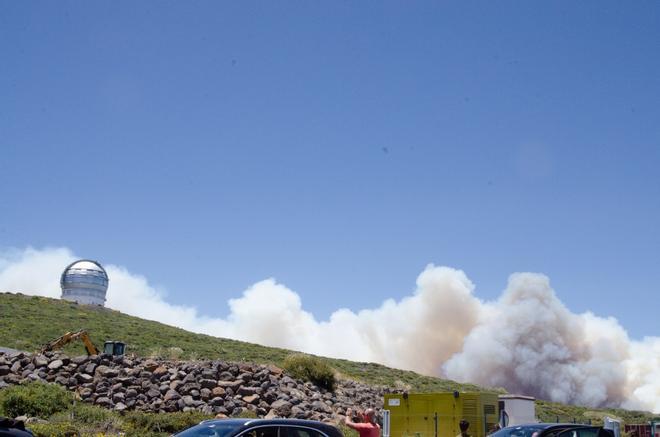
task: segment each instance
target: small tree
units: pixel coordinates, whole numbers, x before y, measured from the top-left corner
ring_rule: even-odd
[[[286,357],[283,364],[284,369],[295,378],[309,381],[320,387],[333,391],[336,383],[336,378],[334,369],[321,359],[314,356],[303,354],[293,354]]]

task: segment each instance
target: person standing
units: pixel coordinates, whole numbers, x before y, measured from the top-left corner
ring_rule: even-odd
[[[472,437],[468,433],[469,426],[469,422],[465,420],[461,420],[459,424],[459,427],[461,432],[455,437]]]
[[[366,409],[362,415],[363,422],[354,422],[352,419],[352,411],[349,407],[346,412],[345,425],[357,431],[361,437],[380,437],[380,427],[375,420],[375,410],[371,408]]]

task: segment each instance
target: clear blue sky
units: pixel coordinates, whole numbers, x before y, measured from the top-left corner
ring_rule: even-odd
[[[170,302],[198,305],[206,314],[226,315],[226,301],[254,282],[272,276],[301,294],[305,307],[321,319],[340,306],[360,309],[411,293],[416,275],[430,262],[463,269],[477,285],[477,295],[488,300],[499,295],[512,271],[534,271],[548,274],[559,296],[573,311],[616,316],[634,337],[659,334],[660,252],[660,3],[654,1],[434,2],[23,2],[0,0],[0,247],[67,246],[78,255],[125,266],[168,290]]]

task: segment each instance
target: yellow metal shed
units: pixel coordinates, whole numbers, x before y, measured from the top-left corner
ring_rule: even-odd
[[[468,432],[472,437],[483,437],[498,424],[499,415],[497,394],[447,392],[448,393],[394,394],[386,394],[384,400],[384,409],[389,411],[389,436],[385,437],[454,437],[460,434],[459,422],[466,419],[470,424]]]

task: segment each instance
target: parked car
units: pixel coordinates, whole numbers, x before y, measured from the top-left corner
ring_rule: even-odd
[[[489,435],[489,437],[613,437],[613,433],[609,430],[604,429],[598,426],[575,424],[543,423],[533,423],[506,427]]]
[[[175,437],[200,437],[204,436],[213,437],[343,437],[340,431],[335,427],[329,424],[316,421],[292,419],[214,419],[204,421],[175,435]]]

